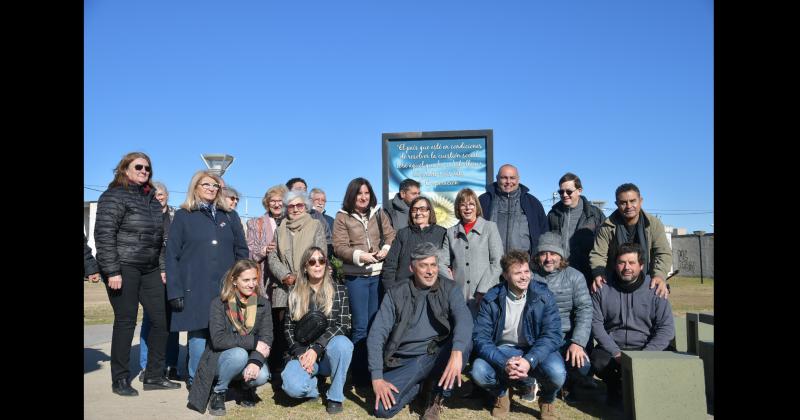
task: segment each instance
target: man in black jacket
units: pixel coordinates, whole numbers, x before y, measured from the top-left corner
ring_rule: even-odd
[[[423,392],[429,399],[423,419],[437,420],[441,411],[443,399],[449,396],[455,383],[461,384],[461,371],[467,363],[472,342],[471,338],[473,321],[460,288],[455,282],[439,275],[438,270],[438,247],[429,242],[423,242],[415,247],[411,255],[411,269],[414,275],[406,281],[398,283],[387,291],[367,337],[369,369],[375,394],[375,417],[391,418],[420,392],[424,382],[432,388],[432,392]]]

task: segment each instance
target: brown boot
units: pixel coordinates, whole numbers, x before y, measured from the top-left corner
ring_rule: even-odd
[[[496,397],[494,405],[492,409],[491,413],[493,417],[505,417],[510,411],[510,395],[508,389],[504,396],[500,397]]]
[[[428,406],[425,411],[422,417],[422,420],[440,420],[440,415],[443,410],[443,398],[441,394],[437,393],[429,402]]]
[[[543,420],[556,420],[557,418],[555,414],[554,402],[550,403],[545,403],[540,400],[539,399],[540,419]]]

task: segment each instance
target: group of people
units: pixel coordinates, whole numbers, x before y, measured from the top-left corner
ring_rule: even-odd
[[[575,386],[594,386],[593,373],[606,382],[609,404],[621,404],[620,356],[623,350],[666,350],[674,332],[666,282],[672,256],[661,221],[641,210],[642,196],[634,184],[623,184],[616,190],[616,210],[607,218],[583,196],[580,178],[568,172],[558,181],[561,199],[546,216],[541,202],[520,182],[517,167],[501,165],[495,182],[480,196],[467,187],[457,193],[454,206],[459,223],[447,229],[438,225],[432,202],[420,193],[421,184],[408,178],[401,183],[399,193],[382,209],[368,179],[358,177],[348,183],[341,209],[332,217],[325,213],[326,193],[315,187],[308,196],[306,182],[300,177],[268,189],[262,200],[266,213],[243,224],[237,213],[238,193],[213,172],[199,171],[191,178],[186,199],[177,211],[168,207],[166,186],[152,180],[153,168],[149,156],[136,152],[125,155],[115,169],[113,181],[99,199],[95,232],[96,264],[84,239],[87,276],[93,281],[103,280],[115,315],[111,354],[112,392],[124,396],[139,395],[130,383],[128,363],[139,302],[144,309],[140,379],[144,390],[181,388],[177,371],[177,332],[188,332],[187,389],[190,409],[224,416],[226,394],[231,385],[242,390],[241,405],[252,406],[259,400],[254,389],[272,379],[290,398],[317,399],[324,387],[318,377],[331,376],[326,395],[326,412],[333,414],[343,411],[345,381],[374,393],[374,416],[390,418],[420,395],[425,401],[424,419],[436,419],[465,371],[490,398],[492,416],[502,417],[509,412],[511,391],[532,402],[538,399],[542,419],[554,418],[554,401],[560,393],[567,399]],[[341,261],[342,280],[334,280],[331,263],[333,256]]]

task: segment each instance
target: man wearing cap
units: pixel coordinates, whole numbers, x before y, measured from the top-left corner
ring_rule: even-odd
[[[643,270],[653,280],[647,284],[651,288],[656,288],[659,296],[667,298],[669,293],[666,283],[667,273],[671,270],[672,262],[672,251],[666,236],[664,225],[659,219],[644,212],[641,207],[643,200],[638,187],[631,183],[626,183],[619,186],[615,193],[617,209],[605,221],[597,232],[592,250],[590,254],[590,263],[593,277],[592,291],[595,292],[606,284],[606,273],[613,272],[616,259],[616,249],[623,243],[637,243],[642,246],[644,263]]]
[[[492,417],[505,417],[510,410],[510,399],[508,388],[513,385],[524,389],[532,384],[534,379],[541,383],[542,389],[539,404],[542,419],[555,419],[554,402],[558,389],[564,384],[566,373],[564,363],[558,351],[562,341],[560,316],[554,295],[543,283],[531,281],[528,252],[513,249],[501,258],[502,276],[506,281],[491,288],[482,299],[474,327],[473,340],[477,356],[472,365],[471,375],[476,384],[493,394],[495,398]]]
[[[442,409],[443,399],[450,395],[455,384],[461,385],[461,371],[468,361],[472,343],[471,337],[473,325],[472,316],[466,305],[460,285],[440,275],[438,268],[439,247],[429,242],[423,242],[412,248],[410,268],[413,274],[404,281],[399,281],[387,290],[367,338],[369,368],[372,378],[372,385],[375,396],[375,417],[391,418],[413,400],[423,386],[431,391],[421,393],[429,399],[423,419],[437,420]]]
[[[574,401],[573,386],[579,384],[590,387],[597,387],[589,375],[591,365],[585,349],[590,339],[593,306],[586,282],[582,273],[571,267],[563,256],[565,252],[561,235],[554,232],[547,232],[540,236],[534,258],[534,267],[533,280],[544,283],[555,296],[560,316],[561,330],[564,336],[564,340],[560,348],[560,352],[566,362],[568,370],[568,379],[564,387],[564,398]]]
[[[616,258],[615,269],[608,284],[592,295],[593,309],[592,332],[598,344],[591,352],[591,363],[597,375],[605,382],[607,389],[607,404],[619,407],[621,403],[621,370],[620,359],[622,350],[665,351],[674,335],[674,323],[671,306],[668,300],[657,295],[656,291],[647,287],[650,282],[649,276],[643,269],[644,261],[642,248],[637,243],[624,243],[615,252]]]

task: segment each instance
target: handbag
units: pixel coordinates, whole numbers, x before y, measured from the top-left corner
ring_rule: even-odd
[[[294,336],[295,340],[302,345],[308,346],[325,332],[328,326],[328,320],[324,313],[318,310],[312,310],[305,314],[297,323]]]

